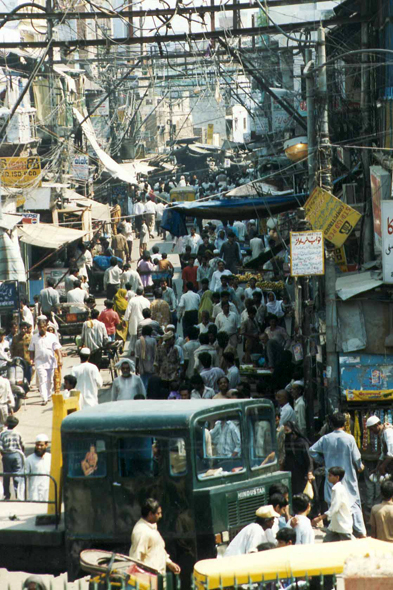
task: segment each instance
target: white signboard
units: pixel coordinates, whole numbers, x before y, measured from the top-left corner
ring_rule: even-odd
[[[302,232],[290,232],[290,239],[291,276],[299,276],[324,275],[324,239],[322,231],[304,231]]]
[[[73,172],[73,177],[78,180],[87,181],[89,177],[89,157],[84,155],[80,155],[75,157],[74,156],[72,168]]]
[[[393,200],[381,200],[381,223],[382,245],[382,256],[383,278],[384,283],[393,284]]]

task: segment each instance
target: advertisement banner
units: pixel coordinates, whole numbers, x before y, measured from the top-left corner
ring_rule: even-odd
[[[381,252],[382,244],[381,215],[381,202],[384,200],[390,199],[391,195],[391,174],[380,166],[370,166],[370,179],[372,199],[374,230],[374,244],[378,253]]]
[[[350,402],[368,401],[377,400],[375,401],[392,400],[393,398],[393,390],[345,390],[346,399]]]
[[[73,177],[78,180],[85,181],[89,179],[89,157],[84,155],[80,155],[73,158],[72,167]]]
[[[381,224],[382,246],[382,259],[383,279],[384,283],[393,284],[393,200],[381,201]]]
[[[307,218],[314,230],[322,230],[325,238],[332,242],[337,247],[341,247],[355,227],[361,216],[356,210],[339,200],[330,193],[317,186],[313,191],[304,206]]]
[[[291,276],[299,276],[324,275],[324,237],[322,231],[304,231],[302,232],[290,232],[290,272]]]
[[[41,164],[40,157],[35,156],[33,157],[12,157],[0,158],[0,181],[3,186],[10,186],[16,188],[23,188],[33,185],[38,187],[41,183]]]

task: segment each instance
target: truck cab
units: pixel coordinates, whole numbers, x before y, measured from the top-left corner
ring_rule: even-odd
[[[173,400],[169,401],[137,400],[103,404],[69,415],[62,423],[62,443],[64,466],[65,530],[70,577],[76,577],[80,550],[88,548],[106,549],[128,554],[132,529],[140,517],[140,506],[147,497],[154,497],[162,504],[163,516],[159,528],[172,559],[182,567],[183,578],[189,582],[193,566],[197,560],[216,557],[218,545],[228,544],[241,528],[254,520],[256,508],[267,503],[271,483],[282,482],[290,487],[290,474],[282,472],[278,468],[273,404],[266,400]]]

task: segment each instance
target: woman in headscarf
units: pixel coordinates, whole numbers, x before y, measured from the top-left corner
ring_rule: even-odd
[[[282,300],[277,301],[276,296],[274,292],[269,292],[268,294],[267,311],[268,314],[274,315],[278,318],[282,318],[284,315],[284,311],[282,305]]]
[[[313,463],[309,453],[309,441],[300,431],[294,422],[289,421],[284,424],[285,438],[285,457],[283,467],[283,471],[291,471],[291,476],[292,494],[295,495],[303,492],[308,481],[312,482],[314,480],[313,471]]]
[[[128,305],[128,300],[126,299],[127,291],[126,289],[119,289],[116,293],[113,298],[113,310],[117,312],[121,321],[116,328],[116,339],[125,342],[127,338],[128,330],[128,321],[124,321],[124,315]]]
[[[116,364],[116,368],[120,369],[121,375],[113,380],[111,394],[112,401],[134,400],[135,396],[146,398],[146,391],[140,376],[135,374],[135,365],[133,361],[127,358],[123,358]]]
[[[152,272],[155,270],[155,265],[151,261],[151,257],[149,252],[145,251],[143,255],[142,259],[140,259],[137,265],[137,270],[141,276],[142,283],[144,288],[153,286]]]
[[[199,322],[202,322],[202,313],[203,311],[207,311],[209,312],[209,316],[212,317],[213,303],[212,298],[213,292],[210,290],[206,290],[203,294],[199,305],[198,312],[198,316]]]

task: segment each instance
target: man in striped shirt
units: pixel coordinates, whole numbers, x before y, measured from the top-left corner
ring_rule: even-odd
[[[13,415],[7,416],[6,423],[7,429],[0,433],[0,451],[2,458],[4,473],[16,474],[23,473],[24,457],[24,447],[21,435],[14,430],[19,423],[19,420]],[[11,475],[3,475],[4,499],[9,501],[11,497],[10,490],[10,485]],[[18,492],[18,488],[21,478],[13,476],[13,483],[16,497]]]

